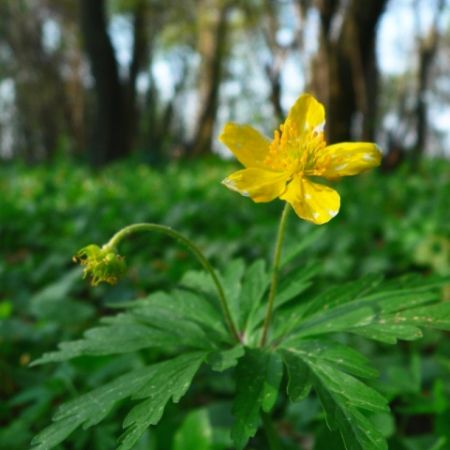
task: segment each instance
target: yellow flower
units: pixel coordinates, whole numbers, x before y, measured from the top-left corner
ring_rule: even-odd
[[[329,180],[334,180],[344,176],[355,175],[379,165],[381,160],[381,153],[376,144],[366,142],[342,143],[327,146],[324,137],[323,129],[325,122],[325,113],[323,105],[310,94],[302,94],[290,110],[286,120],[274,134],[274,140],[270,140],[248,125],[226,124],[219,139],[229,148],[245,168],[232,174],[223,181],[224,185],[257,202],[268,202],[278,198],[289,202],[299,217],[316,224],[324,224],[338,214],[340,206],[340,196],[336,191],[327,186],[313,182],[308,177],[322,177]]]

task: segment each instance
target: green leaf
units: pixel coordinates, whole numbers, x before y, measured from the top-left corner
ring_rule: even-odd
[[[374,378],[379,375],[377,370],[373,368],[368,359],[360,353],[350,347],[344,345],[337,342],[326,339],[299,339],[295,341],[292,340],[289,347],[282,346],[283,355],[289,353],[301,358],[315,362],[325,362],[330,365],[349,374],[364,378]]]
[[[396,323],[405,324],[411,323],[417,326],[429,327],[432,328],[446,331],[450,331],[450,301],[445,301],[440,303],[423,307],[405,310],[385,318]]]
[[[380,275],[366,275],[366,276],[358,280],[335,286],[327,290],[315,297],[313,301],[308,302],[308,306],[304,313],[304,317],[307,317],[321,311],[324,311],[332,309],[342,304],[350,302],[367,294],[374,290],[380,283],[383,277]]]
[[[371,378],[376,376],[376,372],[362,355],[350,348],[336,342],[324,340],[297,340],[295,348],[279,348],[288,372],[288,394],[292,400],[303,397],[311,383],[318,394],[326,413],[327,423],[331,429],[339,429],[347,449],[358,450],[379,450],[387,448],[385,440],[360,410],[383,412],[389,411],[386,399],[379,393],[350,374]]]
[[[108,325],[94,328],[85,332],[83,339],[70,342],[63,342],[58,345],[59,350],[54,352],[47,352],[40,358],[31,363],[32,366],[51,362],[58,362],[63,361],[84,355],[99,355],[118,354],[131,352],[150,347],[157,348],[163,348],[167,351],[172,351],[179,347],[180,343],[178,337],[171,333],[153,328],[140,324],[133,320],[130,316],[120,314],[117,316],[108,320]]]
[[[49,450],[57,445],[79,426],[86,428],[96,425],[104,419],[118,402],[127,398],[146,398],[146,409],[140,408],[141,403],[132,409],[125,420],[124,427],[129,428],[124,434],[121,445],[121,450],[131,448],[148,426],[159,421],[165,406],[172,396],[174,403],[178,401],[188,388],[195,373],[206,356],[202,351],[183,355],[176,358],[147,367],[140,368],[121,376],[115,380],[62,405],[53,418],[54,423],[40,433],[33,439],[32,444],[36,450]]]
[[[230,311],[235,323],[240,323],[240,305],[239,303],[242,285],[241,281],[244,274],[245,268],[244,262],[240,259],[232,261],[226,265],[219,275],[222,280],[223,286],[230,310]]]
[[[201,409],[192,412],[187,415],[181,426],[177,431],[174,437],[174,441],[173,450],[211,450],[213,442],[213,430],[210,421],[208,411],[205,409]]]
[[[75,429],[79,427],[82,422],[82,419],[70,417],[52,424],[46,428],[33,439],[31,443],[33,450],[49,450],[55,447],[66,439]]]
[[[218,335],[227,336],[227,331],[222,318],[222,311],[210,299],[198,294],[181,289],[173,290],[170,294],[162,292],[151,294],[148,298],[139,300],[133,303],[138,315],[142,309],[149,310],[153,308],[158,308],[165,309],[171,313],[183,317],[183,320],[188,320],[196,323],[206,330],[213,332]]]
[[[207,299],[191,292],[176,290],[169,294],[158,292],[144,299],[128,303],[126,311],[113,317],[106,317],[101,320],[102,325],[86,331],[83,339],[70,342],[59,343],[59,351],[46,353],[40,358],[34,361],[32,365],[68,360],[83,355],[102,355],[128,353],[146,348],[160,348],[168,352],[183,350],[214,349],[230,340],[223,323],[221,315]]]
[[[258,427],[260,418],[260,411],[269,412],[273,407],[277,399],[278,391],[282,376],[282,361],[278,355],[261,349],[247,349],[244,357],[239,360],[236,377],[237,383],[237,391],[233,407],[233,413],[236,418],[231,434],[237,448],[239,450],[243,449],[250,437],[254,436]]]
[[[440,329],[448,329],[450,324],[449,308],[445,306],[446,302],[433,305],[418,307],[427,304],[434,303],[440,299],[439,292],[433,289],[438,282],[434,279],[430,280],[430,286],[426,290],[427,282],[424,278],[422,285],[410,288],[394,289],[395,283],[391,282],[387,283],[387,289],[380,287],[378,292],[372,294],[371,287],[379,281],[370,277],[364,281],[370,284],[364,288],[364,283],[354,283],[347,295],[339,289],[330,291],[337,297],[329,295],[321,295],[309,301],[307,307],[303,304],[280,315],[275,325],[276,329],[274,335],[279,340],[283,339],[288,342],[292,339],[309,337],[344,331],[360,334],[387,342],[395,342],[396,338],[415,339],[421,336],[418,325],[434,327]],[[383,340],[382,333],[383,328],[386,332],[386,336]],[[315,306],[316,299],[319,304]],[[445,282],[442,278],[441,283]]]
[[[301,293],[307,290],[312,284],[312,278],[320,271],[320,266],[316,264],[309,265],[299,270],[294,271],[291,273],[281,281],[279,286],[275,301],[276,308],[279,308],[290,301],[296,298]]]
[[[324,383],[317,379],[314,382],[314,387],[318,395],[326,414],[327,423],[330,428],[339,431],[343,440],[346,450],[388,450],[386,441],[384,437],[366,417],[354,407],[348,405],[344,398],[333,392],[329,391]]]
[[[207,363],[211,365],[212,369],[216,371],[221,372],[226,370],[237,365],[239,359],[244,355],[245,351],[244,347],[241,345],[237,345],[231,349],[220,351],[214,352],[209,355],[207,359]]]
[[[422,333],[420,329],[414,326],[408,325],[395,324],[386,322],[382,323],[374,323],[360,327],[350,328],[349,331],[367,338],[388,344],[393,344],[397,343],[398,339],[407,340],[414,340],[422,337]]]
[[[123,425],[126,430],[120,438],[120,444],[117,450],[130,450],[149,426],[157,424],[161,418],[165,407],[168,401],[172,398],[173,402],[177,403],[186,392],[190,385],[195,374],[206,357],[204,353],[197,354],[183,355],[163,363],[158,364],[158,370],[154,371],[153,377],[133,395],[133,399],[145,399],[129,412],[124,421]]]
[[[311,389],[310,372],[309,368],[301,358],[289,351],[284,351],[282,354],[283,360],[287,370],[288,376],[287,392],[290,399],[294,402],[302,400],[307,397]]]
[[[318,265],[312,265],[300,269],[293,272],[284,280],[280,284],[279,290],[274,302],[273,310],[274,312],[290,301],[296,298],[299,294],[303,292],[311,286],[313,276],[318,272]],[[261,303],[249,317],[246,333],[252,333],[263,321],[266,313],[267,304]]]
[[[321,361],[315,361],[310,367],[328,390],[332,391],[345,399],[347,404],[369,411],[389,411],[387,404],[387,400],[379,393],[354,377],[338,370],[332,366]]]
[[[297,239],[293,242],[289,242],[284,246],[287,247],[283,252],[280,266],[281,268],[285,266],[295,258],[302,252],[307,248],[318,240],[325,232],[323,228],[317,228],[309,233],[301,235],[301,239]]]
[[[270,279],[268,274],[266,271],[266,263],[262,260],[257,260],[248,268],[243,278],[240,300],[240,308],[241,314],[240,327],[242,330],[246,330],[248,321],[258,308],[260,304],[264,294],[268,288]]]

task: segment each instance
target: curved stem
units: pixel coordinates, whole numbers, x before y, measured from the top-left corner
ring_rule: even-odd
[[[190,240],[178,232],[167,226],[150,223],[138,223],[126,227],[117,232],[106,245],[115,248],[122,239],[137,232],[146,231],[154,231],[162,233],[180,242],[195,256],[202,266],[211,276],[218,292],[219,299],[226,324],[231,334],[236,340],[240,342],[239,334],[234,324],[222,285],[215,271],[208,260],[197,246]]]
[[[269,328],[272,316],[273,307],[278,281],[278,274],[281,257],[282,245],[284,238],[285,230],[288,214],[291,206],[286,202],[283,210],[279,224],[274,256],[272,270],[272,278],[267,307],[266,313],[263,326],[263,331],[260,343],[260,346],[264,346],[266,342]]]
[[[268,413],[261,413],[263,425],[269,447],[270,450],[281,450],[282,448],[279,438],[277,434],[271,418]]]

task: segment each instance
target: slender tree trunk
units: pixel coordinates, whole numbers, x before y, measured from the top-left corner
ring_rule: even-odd
[[[132,58],[130,63],[127,87],[127,112],[126,116],[127,122],[127,131],[128,133],[127,140],[129,148],[133,148],[136,141],[136,135],[139,129],[139,108],[137,102],[137,79],[139,75],[149,61],[150,44],[149,35],[147,31],[148,15],[149,13],[147,0],[138,0],[133,11],[133,41]]]
[[[270,86],[270,99],[275,115],[280,123],[286,117],[281,104],[281,97],[282,93],[281,88],[281,72],[282,66],[287,55],[287,49],[280,46],[277,41],[277,34],[280,28],[278,17],[278,11],[274,0],[266,0],[264,4],[266,16],[265,38],[271,54],[271,62],[265,65],[265,70]]]
[[[119,78],[118,65],[110,38],[107,32],[107,24],[104,0],[80,0],[80,6],[81,22],[85,48],[89,59],[92,73],[95,82],[96,106],[96,115],[94,137],[91,155],[93,164],[99,166],[127,155],[130,149],[127,140],[128,134],[125,110],[126,106],[123,88]]]
[[[194,155],[206,154],[211,151],[212,143],[212,138],[217,114],[219,93],[220,84],[222,77],[223,68],[226,57],[226,52],[228,20],[228,15],[230,8],[226,3],[222,5],[216,5],[216,0],[206,0],[204,5],[205,23],[201,23],[199,27],[199,50],[202,57],[200,80],[200,108],[193,138],[189,146],[188,151]]]
[[[428,125],[428,105],[427,92],[429,88],[432,67],[438,47],[439,40],[438,21],[440,15],[445,5],[445,0],[440,0],[437,6],[433,23],[426,37],[420,38],[418,43],[419,59],[418,67],[416,115],[417,127],[417,135],[415,144],[413,150],[413,159],[416,163],[420,160],[426,149]]]
[[[387,0],[351,0],[348,4],[343,6],[339,0],[321,0],[316,3],[320,13],[320,49],[313,66],[313,89],[320,99],[324,101],[327,106],[328,123],[327,128],[329,142],[348,140],[352,137],[352,132],[358,113],[362,118],[358,138],[373,140],[375,131],[376,114],[378,93],[377,87],[378,75],[375,51],[376,37],[376,27],[385,7]],[[341,21],[334,21],[337,17]]]

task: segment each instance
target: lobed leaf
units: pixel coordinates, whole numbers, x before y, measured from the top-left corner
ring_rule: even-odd
[[[260,416],[260,411],[269,412],[273,407],[277,399],[278,391],[282,376],[282,363],[279,355],[262,349],[246,349],[246,353],[238,362],[236,378],[237,382],[236,394],[233,406],[233,413],[235,417],[235,422],[231,434],[237,449],[242,450],[245,446],[247,442],[256,432],[259,424]]]
[[[155,424],[160,420],[166,404],[171,399],[176,403],[189,387],[193,377],[207,355],[203,352],[197,352],[183,355],[151,366],[140,368],[121,376],[115,380],[62,405],[53,418],[54,423],[45,429],[33,439],[32,444],[35,450],[49,450],[61,442],[78,427],[88,428],[101,422],[118,402],[127,398],[145,398],[145,401],[139,404],[131,410],[124,422],[124,427],[128,428],[121,439],[120,449],[124,450],[132,447],[149,425]]]
[[[208,300],[194,293],[180,290],[176,290],[169,294],[159,292],[141,300],[130,302],[126,306],[127,310],[112,317],[106,317],[101,320],[102,326],[93,328],[85,332],[83,339],[70,342],[59,343],[59,351],[45,353],[42,357],[34,361],[31,365],[62,361],[85,355],[103,355],[127,353],[147,348],[159,348],[169,352],[184,350],[215,349],[221,344],[229,342],[230,338],[227,333],[220,314]]]
[[[323,340],[298,340],[295,347],[283,348],[279,349],[287,369],[288,375],[288,395],[293,401],[303,398],[312,385],[315,389],[325,410],[327,423],[330,428],[339,430],[347,450],[382,450],[387,449],[386,441],[360,410],[375,411],[388,411],[387,400],[376,391],[353,376],[374,377],[376,372],[362,355],[350,348],[335,342]]]
[[[206,356],[204,353],[195,354],[184,355],[162,363],[158,363],[158,369],[150,380],[137,391],[133,395],[132,399],[145,399],[128,412],[123,424],[125,431],[119,440],[120,444],[117,450],[130,450],[149,426],[157,424],[161,418],[166,405],[170,399],[176,404],[186,392],[191,384],[193,378]]]
[[[393,289],[394,283],[387,283],[388,290],[381,287],[378,292],[371,292],[380,280],[370,276],[363,282],[352,283],[347,294],[340,288],[330,290],[298,306],[282,312],[275,326],[274,336],[277,340],[288,343],[293,339],[317,336],[332,333],[345,331],[359,334],[379,340],[394,342],[399,338],[404,339],[415,339],[422,336],[418,326],[426,326],[442,329],[448,329],[450,323],[447,302],[436,304],[439,299],[439,293],[434,289],[438,284],[436,279],[430,280],[430,287],[425,279],[421,285],[410,288]],[[383,330],[386,331],[386,338],[382,336]],[[446,282],[441,278],[441,285]]]
[[[293,272],[282,282],[280,284],[277,295],[274,302],[273,311],[276,311],[305,291],[312,285],[312,279],[317,272],[319,268],[317,265],[310,265]],[[253,332],[264,320],[267,305],[265,304],[259,304],[253,313],[249,318],[246,332],[249,334]]]
[[[337,394],[327,389],[325,385],[319,379],[315,379],[313,384],[326,414],[326,420],[329,427],[334,430],[339,430],[346,449],[347,450],[387,450],[388,448],[386,441],[382,434],[378,431],[370,420],[354,407],[350,406],[345,400]]]
[[[207,359],[207,363],[211,365],[212,369],[216,371],[221,372],[226,370],[237,365],[238,361],[245,353],[245,348],[240,344],[230,349],[214,352],[209,354]]]
[[[364,378],[374,378],[378,376],[378,371],[373,367],[365,356],[350,347],[328,339],[299,339],[296,341],[292,340],[289,347],[282,347],[283,354],[289,353],[294,357],[312,361],[316,363],[324,362],[340,370],[352,375]]]

